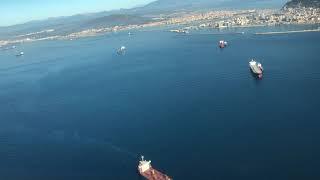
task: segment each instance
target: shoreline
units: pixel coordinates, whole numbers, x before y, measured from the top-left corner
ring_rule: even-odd
[[[73,40],[88,37],[103,35],[110,33],[128,31],[143,30],[146,28],[155,28],[165,26],[166,28],[173,27],[178,27],[178,29],[172,31],[181,32],[186,32],[189,30],[216,29],[221,30],[221,29],[238,28],[270,27],[285,24],[283,25],[308,24],[320,24],[320,8],[312,9],[299,8],[297,9],[290,9],[286,11],[282,11],[274,9],[264,9],[258,10],[254,9],[236,10],[226,10],[199,12],[196,11],[187,13],[181,12],[178,14],[168,14],[160,20],[153,19],[150,21],[140,24],[115,25],[110,27],[93,27],[81,28],[75,31],[66,32],[55,29],[50,29],[19,35],[12,37],[7,37],[7,39],[0,39],[0,48],[13,44],[23,43],[47,40]],[[303,32],[311,32],[320,31],[319,28],[315,30],[289,31],[284,30],[284,32],[250,32],[250,34],[260,35],[275,34],[285,34]],[[295,16],[298,12],[302,15],[298,17]],[[49,34],[54,31],[57,33]]]
[[[311,32],[320,32],[320,28],[316,29],[302,30],[287,31],[283,31],[267,32],[263,32],[253,33],[256,35],[266,35],[281,34],[289,34],[296,33]]]
[[[24,43],[40,41],[49,40],[74,40],[83,38],[87,37],[91,37],[105,35],[114,32],[120,32],[132,30],[142,30],[146,28],[148,28],[148,26],[141,26],[143,27],[136,26],[133,28],[129,26],[130,27],[123,27],[118,29],[120,30],[116,31],[104,31],[92,32],[88,33],[87,31],[83,31],[72,33],[68,35],[60,36],[59,35],[55,36],[50,36],[36,39],[30,38],[19,39],[13,40],[0,40],[0,49],[6,46],[8,46],[14,44],[20,44]],[[288,31],[279,31],[263,32],[259,32],[253,33],[251,34],[258,35],[267,35],[288,34],[296,33],[311,32],[320,32],[320,28],[315,29],[296,30]],[[231,28],[245,28],[264,27],[273,27],[269,25],[247,25],[245,26],[234,26]],[[231,34],[244,34],[244,32],[228,32]],[[153,25],[155,26],[150,26],[153,27],[160,27],[163,25]],[[286,24],[289,25],[296,25],[294,24]],[[221,33],[217,33],[215,34],[219,34]]]

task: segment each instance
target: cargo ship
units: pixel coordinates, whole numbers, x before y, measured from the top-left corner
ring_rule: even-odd
[[[259,79],[260,78],[261,80],[263,72],[263,68],[261,64],[262,63],[259,63],[252,59],[249,63],[249,66],[253,74],[257,75]]]
[[[150,160],[148,161],[144,160],[144,156],[141,156],[141,160],[139,161],[138,170],[141,176],[145,177],[148,180],[173,180],[170,177],[153,168],[151,165],[151,161]]]
[[[220,41],[219,42],[219,46],[221,49],[226,47],[228,44],[226,41],[222,40]]]

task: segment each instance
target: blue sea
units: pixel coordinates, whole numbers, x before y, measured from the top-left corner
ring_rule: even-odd
[[[283,30],[283,27],[259,28],[193,32],[186,35],[172,33],[159,29],[135,31],[131,36],[124,32],[73,40],[42,41],[18,45],[14,50],[0,51],[0,180],[142,180],[137,171],[137,167],[140,154],[153,161],[152,166],[177,180],[274,180],[295,179],[320,180],[320,32],[315,32],[275,35],[254,35],[253,32]],[[255,58],[263,64],[265,71],[263,80],[256,79],[249,70],[248,63],[251,58]],[[222,39],[228,41],[229,46],[221,51],[217,46],[217,42]],[[128,49],[124,55],[117,55],[116,50],[123,45]],[[14,56],[20,51],[24,51],[25,56],[19,57]],[[236,34],[232,32],[246,32],[243,34]]]

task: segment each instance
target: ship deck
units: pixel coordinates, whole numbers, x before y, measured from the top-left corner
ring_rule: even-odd
[[[254,65],[250,65],[250,67],[253,72],[253,73],[258,74],[262,74],[262,71],[258,66]]]
[[[142,176],[144,176],[146,179],[151,180],[172,180],[171,178],[164,174],[160,172],[153,168],[150,168],[150,169],[144,172],[140,172]]]

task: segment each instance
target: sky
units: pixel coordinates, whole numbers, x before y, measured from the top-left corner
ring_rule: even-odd
[[[34,20],[38,20],[45,19],[51,17],[68,16],[76,14],[84,13],[97,12],[117,9],[124,8],[129,8],[141,5],[146,4],[154,0],[0,0],[0,9],[1,15],[0,22],[0,26],[8,26],[22,23]]]

